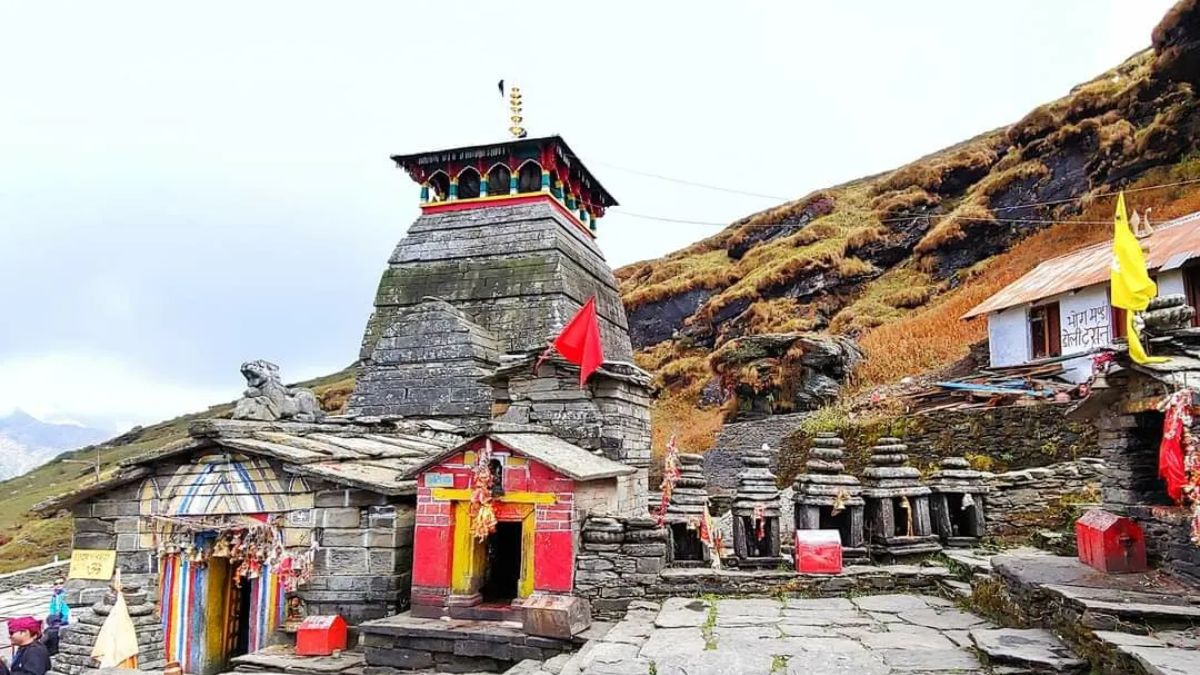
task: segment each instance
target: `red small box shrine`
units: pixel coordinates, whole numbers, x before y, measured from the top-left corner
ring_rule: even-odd
[[[1099,509],[1092,509],[1077,520],[1076,529],[1078,556],[1080,561],[1098,570],[1108,573],[1142,572],[1148,569],[1143,531],[1134,520]]]
[[[795,535],[795,568],[798,573],[815,574],[838,574],[842,572],[842,546],[839,532],[835,530],[796,530]]]
[[[347,643],[347,625],[344,619],[338,615],[330,616],[309,616],[304,619],[297,630],[296,647],[296,654],[306,656],[326,656],[331,655],[336,651],[345,650]]]

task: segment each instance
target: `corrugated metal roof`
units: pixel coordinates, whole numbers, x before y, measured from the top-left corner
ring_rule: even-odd
[[[1107,240],[1043,262],[1023,276],[969,311],[961,318],[966,319],[1051,297],[1059,294],[1100,283],[1107,283],[1110,276],[1112,241]],[[1178,267],[1188,260],[1200,257],[1200,211],[1155,227],[1154,232],[1142,240],[1148,248],[1147,265],[1150,270]]]
[[[472,439],[460,445],[428,458],[410,469],[407,476],[412,479],[422,472],[472,445],[478,438],[487,437],[503,446],[541,463],[574,480],[585,482],[635,473],[635,468],[593,453],[549,433],[489,433]]]

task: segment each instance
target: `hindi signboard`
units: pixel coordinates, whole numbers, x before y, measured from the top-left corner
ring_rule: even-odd
[[[74,549],[72,553],[68,574],[68,578],[75,579],[102,580],[106,581],[112,578],[114,571],[116,559],[116,550],[88,550]]]

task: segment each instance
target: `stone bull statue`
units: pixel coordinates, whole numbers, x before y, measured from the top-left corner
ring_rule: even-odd
[[[265,421],[288,420],[303,422],[318,421],[324,416],[312,391],[307,389],[286,387],[280,379],[278,366],[265,360],[256,360],[244,363],[241,367],[241,372],[248,384],[242,399],[237,402],[233,414],[232,419]]]

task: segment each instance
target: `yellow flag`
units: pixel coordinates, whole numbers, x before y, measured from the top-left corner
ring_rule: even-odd
[[[1118,197],[1114,221],[1114,234],[1110,281],[1110,292],[1112,305],[1126,310],[1126,335],[1131,358],[1138,363],[1152,363],[1166,361],[1165,357],[1149,357],[1142,347],[1134,325],[1134,312],[1144,311],[1151,299],[1157,295],[1157,286],[1148,274],[1145,258],[1139,243],[1129,226],[1123,192]]]

